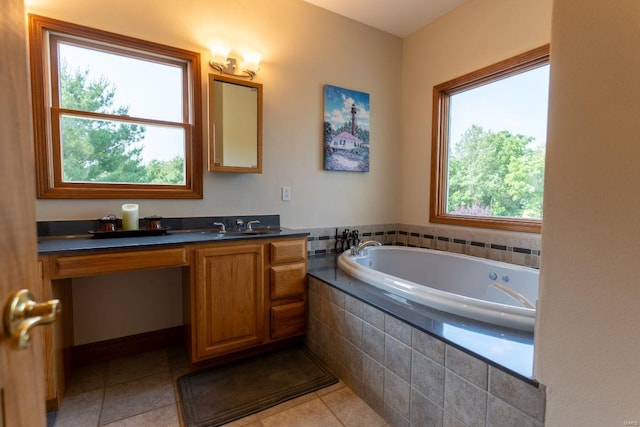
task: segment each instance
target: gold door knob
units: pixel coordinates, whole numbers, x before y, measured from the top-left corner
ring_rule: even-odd
[[[22,289],[16,293],[10,301],[6,305],[4,313],[4,329],[6,334],[15,340],[18,349],[26,349],[30,341],[29,332],[32,327],[43,324],[51,323],[56,320],[58,314],[61,310],[61,304],[59,300],[55,299],[42,303],[36,303],[30,291],[26,289]]]

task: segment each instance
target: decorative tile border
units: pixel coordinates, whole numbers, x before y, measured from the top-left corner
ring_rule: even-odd
[[[316,228],[302,230],[310,233],[308,244],[309,255],[319,255],[336,253],[336,233],[340,234],[346,229],[359,231],[360,241],[371,240],[376,240],[386,245],[394,245],[426,248],[464,254],[484,258],[535,268],[540,268],[540,235],[522,236],[512,236],[486,231],[453,230],[448,228],[433,226],[419,226],[400,224],[380,224],[361,226],[346,226],[327,228]]]

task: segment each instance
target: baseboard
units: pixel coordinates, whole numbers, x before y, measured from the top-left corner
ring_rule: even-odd
[[[81,366],[133,355],[175,345],[182,345],[184,340],[183,326],[179,326],[170,328],[154,331],[92,343],[71,347],[71,357],[73,366]]]

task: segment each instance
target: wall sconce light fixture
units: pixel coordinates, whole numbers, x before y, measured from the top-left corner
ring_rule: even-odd
[[[229,57],[230,48],[226,46],[216,46],[215,48],[211,48],[212,57],[209,63],[211,67],[221,73],[241,77],[253,79],[260,70],[259,66],[261,58],[260,54],[253,52],[244,53],[241,61],[235,58]]]

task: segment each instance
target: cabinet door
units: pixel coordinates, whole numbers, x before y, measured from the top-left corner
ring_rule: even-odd
[[[257,345],[265,340],[265,303],[263,246],[259,244],[217,247],[196,250],[196,313],[197,359],[201,360],[208,357],[228,353]]]

